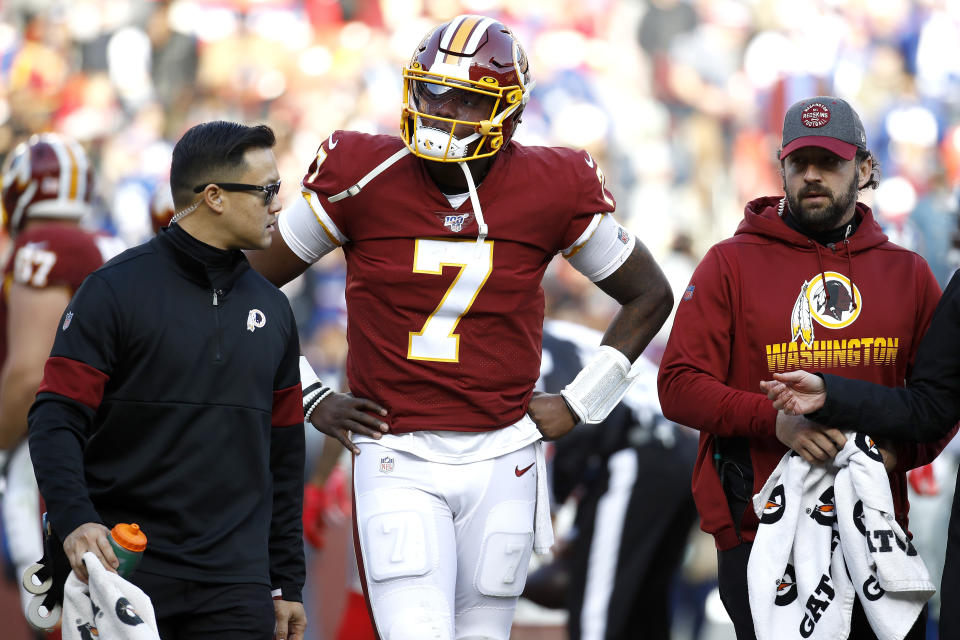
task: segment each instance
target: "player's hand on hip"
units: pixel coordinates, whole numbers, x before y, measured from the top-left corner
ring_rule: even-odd
[[[784,373],[775,373],[773,381],[760,381],[761,389],[773,403],[774,408],[783,411],[789,415],[803,415],[818,410],[824,405],[826,398],[825,383],[821,377],[801,370]]]
[[[109,529],[100,523],[89,522],[81,525],[72,531],[63,541],[63,548],[66,556],[74,572],[81,581],[85,583],[88,581],[88,573],[83,561],[83,555],[88,551],[92,552],[101,562],[106,569],[114,573],[119,565],[119,562],[108,539],[110,534]]]
[[[387,410],[369,399],[355,397],[350,394],[332,393],[320,402],[310,417],[310,421],[317,430],[337,440],[346,448],[356,455],[360,453],[359,448],[350,441],[349,432],[359,433],[378,440],[383,433],[388,433],[389,426],[377,416],[387,416]]]
[[[303,640],[307,622],[304,608],[302,603],[276,599],[274,603],[276,622],[276,630],[274,636],[276,640]]]
[[[576,424],[577,420],[568,407],[560,394],[548,394],[535,392],[529,403],[527,411],[543,435],[544,440],[554,440],[570,432]]]
[[[845,444],[846,439],[842,432],[836,429],[825,427],[800,416],[790,416],[781,411],[777,414],[776,427],[776,435],[781,442],[801,456],[808,462],[814,464],[820,464],[832,461]]]

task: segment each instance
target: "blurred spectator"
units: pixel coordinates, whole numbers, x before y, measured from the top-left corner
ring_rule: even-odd
[[[168,0],[163,0],[156,3],[156,8],[147,21],[146,31],[151,48],[150,71],[156,97],[168,113],[172,112],[181,116],[188,111],[197,75],[199,61],[198,42],[195,35],[174,30],[171,23],[170,10],[172,2]],[[166,135],[175,136],[177,132],[167,130]]]

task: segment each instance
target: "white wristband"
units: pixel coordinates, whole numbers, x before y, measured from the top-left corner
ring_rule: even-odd
[[[596,424],[603,421],[621,400],[635,379],[631,374],[631,364],[628,358],[618,350],[606,345],[602,345],[596,355],[589,361],[572,382],[567,385],[560,393],[570,408],[577,416],[581,422],[588,424]]]

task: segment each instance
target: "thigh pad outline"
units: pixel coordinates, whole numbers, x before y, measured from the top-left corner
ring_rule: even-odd
[[[407,487],[395,488],[381,487],[358,497],[358,514],[361,518],[361,533],[365,569],[370,580],[380,582],[399,578],[423,576],[435,569],[439,563],[439,554],[437,536],[437,526],[433,519],[438,507],[432,502],[429,495],[420,490]]]
[[[496,597],[515,597],[520,595],[523,590],[533,544],[533,503],[522,501],[507,501],[499,504],[490,511],[486,523],[475,580],[475,586],[482,595]]]

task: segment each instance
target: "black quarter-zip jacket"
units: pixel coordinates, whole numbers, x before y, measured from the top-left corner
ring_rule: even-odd
[[[294,316],[285,296],[250,267],[240,251],[222,251],[200,242],[175,225],[146,243],[122,253],[87,278],[65,310],[37,397],[29,415],[29,443],[38,481],[54,530],[63,538],[84,522],[137,522],[150,540],[138,571],[205,582],[260,583],[281,589],[284,600],[300,601],[305,574],[301,530],[304,447],[303,418],[298,362],[299,344]]]

